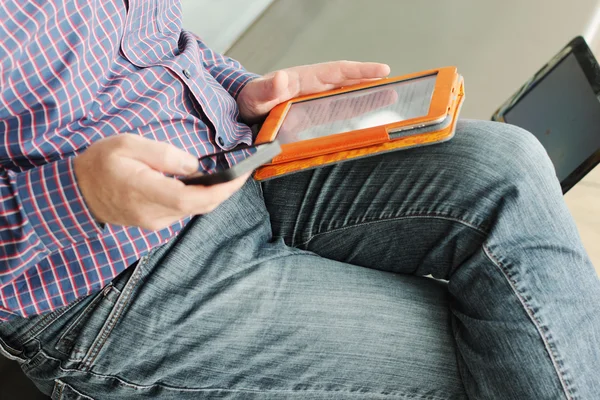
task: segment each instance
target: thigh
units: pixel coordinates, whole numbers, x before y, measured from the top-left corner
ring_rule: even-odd
[[[532,142],[526,133],[499,124],[477,121],[460,121],[454,138],[445,143],[393,152],[351,161],[327,167],[295,174],[265,182],[262,186],[266,205],[271,218],[274,236],[283,239],[288,245],[310,250],[328,258],[383,270],[421,275],[431,274],[442,279],[449,279],[452,270],[480,248],[496,220],[498,209],[503,201],[504,189],[510,186],[514,167],[512,162],[504,163],[513,153],[521,135],[525,141]]]
[[[568,217],[556,178],[548,179],[554,171],[538,142],[529,133],[508,125],[481,121],[460,121],[454,138],[445,143],[411,149],[350,161],[332,166],[295,174],[265,182],[262,186],[275,237],[283,239],[288,245],[312,251],[327,258],[388,271],[421,275],[433,274],[437,278],[448,280],[455,269],[480,249],[492,229],[500,222],[499,213],[508,210],[511,199],[518,195],[522,214],[510,222],[526,221],[527,217],[546,218],[553,214],[566,231],[565,238],[576,237],[576,230]],[[513,231],[516,235],[520,230],[516,224]]]
[[[325,259],[309,252],[289,247],[280,240],[272,240],[269,220],[257,184],[249,183],[243,190],[213,213],[194,220],[182,235],[140,262],[109,313],[98,317],[99,323],[86,323],[98,327],[94,340],[66,358],[57,350],[50,337],[62,336],[61,332],[47,333],[39,338],[45,342],[45,360],[27,372],[36,379],[57,379],[57,393],[72,393],[92,398],[115,399],[147,396],[178,399],[215,398],[340,398],[465,398],[458,372],[446,301],[447,292],[445,284],[429,279],[391,274]],[[54,374],[49,373],[49,365],[55,365]]]

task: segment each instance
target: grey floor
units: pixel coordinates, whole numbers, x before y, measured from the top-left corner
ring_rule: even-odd
[[[463,117],[485,119],[533,73],[574,36],[585,33],[593,49],[600,51],[600,40],[596,33],[599,5],[597,0],[581,0],[566,2],[559,0],[505,0],[501,1],[457,0],[450,1],[422,0],[277,0],[227,53],[240,61],[250,70],[259,73],[295,65],[341,59],[387,62],[395,75],[446,65],[456,65],[465,77],[467,88],[467,100],[462,112]],[[586,246],[600,273],[600,167],[596,169],[565,197],[575,218]],[[0,399],[32,399],[43,398],[6,359],[0,357]]]

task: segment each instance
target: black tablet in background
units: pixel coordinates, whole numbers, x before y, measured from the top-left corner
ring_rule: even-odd
[[[546,65],[539,71],[510,99],[493,115],[492,120],[506,122],[523,128],[534,134],[546,149],[554,165],[564,194],[578,182],[600,162],[600,66],[583,38],[578,36],[566,46]]]

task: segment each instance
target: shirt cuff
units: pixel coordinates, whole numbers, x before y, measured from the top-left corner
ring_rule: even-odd
[[[36,234],[47,249],[51,252],[82,240],[96,236],[101,233],[103,229],[95,220],[86,204],[82,194],[77,184],[72,157],[50,163],[16,174],[15,182],[20,202],[27,217]]]

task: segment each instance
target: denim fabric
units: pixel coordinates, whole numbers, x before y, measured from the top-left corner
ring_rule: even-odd
[[[371,157],[277,179],[260,185],[252,181],[212,213],[193,219],[182,233],[122,273],[101,292],[50,314],[0,324],[3,354],[18,360],[29,377],[54,399],[120,399],[146,397],[170,399],[226,398],[257,399],[308,398],[355,399],[599,399],[598,372],[600,368],[600,283],[582,245],[565,204],[551,164],[541,145],[529,134],[513,126],[463,120],[454,138],[447,143]]]

